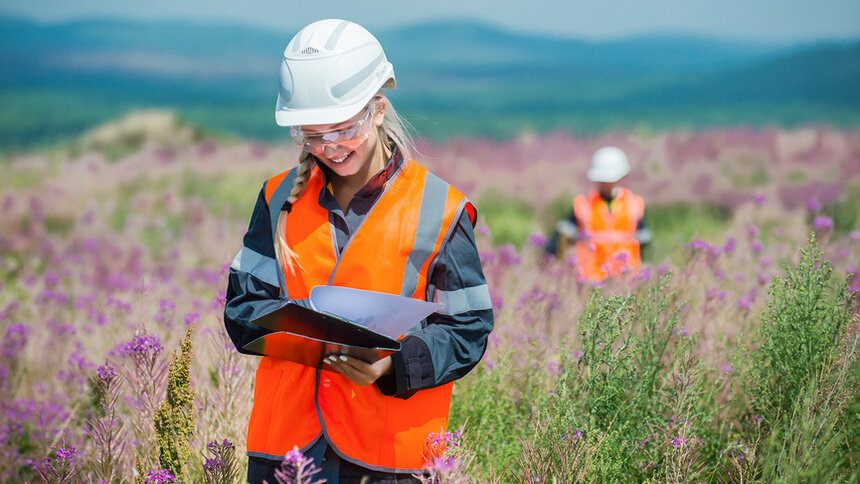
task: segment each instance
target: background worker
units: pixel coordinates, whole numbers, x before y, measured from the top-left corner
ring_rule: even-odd
[[[631,170],[625,153],[617,147],[608,146],[598,149],[593,156],[586,177],[596,185],[588,195],[580,195],[575,198],[570,216],[558,222],[554,235],[550,239],[546,247],[546,251],[561,257],[569,245],[574,244],[580,278],[592,281],[601,281],[610,276],[638,268],[641,264],[641,248],[651,242],[651,233],[644,223],[644,201],[619,183]]]
[[[414,482],[427,461],[427,435],[446,430],[453,381],[467,374],[482,358],[493,323],[492,305],[474,239],[475,209],[464,195],[409,158],[410,139],[382,88],[395,88],[394,71],[377,39],[362,27],[347,21],[330,19],[312,23],[299,31],[286,47],[281,65],[280,89],[275,113],[277,125],[291,127],[291,136],[300,147],[299,166],[268,179],[261,190],[242,247],[231,265],[224,317],[226,328],[240,353],[245,344],[269,332],[251,323],[255,318],[291,301],[304,306],[314,285],[331,285],[390,293],[442,303],[443,307],[401,338],[401,351],[371,363],[345,354],[326,355],[318,369],[263,355],[257,369],[247,443],[249,483],[275,482],[274,472],[295,446],[323,470],[313,479],[326,479],[329,484]]]

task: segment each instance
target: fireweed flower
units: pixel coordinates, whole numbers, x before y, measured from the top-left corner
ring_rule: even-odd
[[[0,357],[4,360],[10,360],[14,358],[22,348],[26,345],[30,331],[28,327],[23,323],[16,323],[6,327],[6,333],[1,346],[0,347]]]
[[[157,335],[153,334],[136,334],[132,340],[120,345],[117,349],[120,354],[126,356],[154,356],[159,354],[164,349]]]
[[[118,374],[116,368],[108,364],[98,366],[97,372],[97,376],[100,382],[106,386],[107,386],[116,378]]]
[[[303,453],[299,450],[297,446],[293,446],[295,447],[286,454],[284,459],[284,463],[296,465],[298,466],[310,461],[310,458],[305,457]]]
[[[201,319],[201,317],[199,313],[187,313],[184,318],[184,321],[187,327],[193,324]]]
[[[507,244],[497,249],[498,258],[502,265],[510,266],[514,266],[519,264],[522,258],[517,254],[516,247],[512,244]]]
[[[542,234],[531,234],[528,238],[528,244],[537,247],[541,247],[545,246],[547,242],[547,238]]]
[[[645,265],[640,268],[637,274],[633,278],[633,280],[639,282],[646,282],[650,280],[652,275],[652,269],[650,265]]]
[[[687,442],[686,438],[682,436],[678,436],[676,437],[672,437],[671,440],[671,444],[672,446],[677,448],[681,448],[685,446]]]
[[[161,469],[149,472],[144,480],[144,483],[149,484],[172,484],[176,483],[176,478],[170,470],[166,469]]]
[[[831,229],[833,228],[833,221],[829,217],[823,216],[819,216],[814,219],[813,226],[816,230]]]
[[[78,468],[77,457],[78,453],[74,447],[57,446],[59,447],[52,447],[55,451],[54,458],[48,457],[37,463],[32,463],[31,466],[36,473],[46,482],[51,483],[60,483],[75,482],[75,478],[82,470]]]
[[[821,210],[822,206],[818,199],[814,197],[812,197],[807,200],[806,206],[807,208],[810,212],[817,212]]]
[[[737,244],[737,239],[734,237],[728,237],[723,247],[723,251],[727,254],[728,254],[732,253],[735,249]]]
[[[710,244],[704,241],[699,239],[695,239],[684,246],[687,248],[694,250],[699,250],[706,251],[710,248]]]
[[[207,458],[203,466],[205,484],[219,484],[223,483],[234,482],[236,477],[237,469],[235,454],[235,445],[227,439],[220,442],[216,441],[210,442],[207,447],[213,457]]]
[[[759,253],[761,252],[763,248],[763,244],[762,243],[759,239],[755,239],[751,244],[751,249],[753,253]]]

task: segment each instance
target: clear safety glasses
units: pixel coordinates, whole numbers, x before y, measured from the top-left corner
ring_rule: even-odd
[[[353,125],[328,131],[313,131],[306,134],[301,126],[291,126],[290,131],[291,135],[296,144],[309,153],[318,154],[328,145],[334,145],[350,149],[354,149],[361,145],[369,136],[371,124],[369,121],[375,112],[376,102],[371,102],[366,108],[364,113]]]

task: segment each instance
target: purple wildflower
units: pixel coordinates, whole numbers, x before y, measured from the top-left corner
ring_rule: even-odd
[[[728,254],[732,253],[735,249],[737,244],[737,239],[731,236],[727,238],[725,243],[723,247],[723,251],[727,254]]]
[[[813,226],[816,230],[831,229],[833,228],[833,222],[831,218],[824,216],[819,216],[814,219]]]
[[[77,462],[77,452],[75,447],[70,447],[61,446],[57,447],[52,447],[55,451],[55,458],[48,457],[37,463],[33,463],[32,467],[45,482],[61,484],[68,483],[76,481],[76,477],[81,471]]]
[[[547,238],[542,234],[531,234],[528,238],[528,244],[537,247],[544,247],[547,242]]]
[[[176,483],[176,478],[173,474],[169,469],[161,469],[149,472],[144,480],[145,483],[150,484],[172,484]]]
[[[205,484],[218,484],[231,482],[235,482],[238,469],[235,454],[235,445],[227,439],[220,442],[215,441],[210,442],[207,447],[212,456],[211,458],[207,458],[203,466]]]
[[[633,278],[634,281],[641,282],[646,282],[650,280],[652,276],[652,269],[650,265],[646,265],[640,268],[640,269]]]
[[[55,453],[57,459],[62,460],[71,460],[76,458],[77,454],[75,447],[57,447]]]
[[[512,244],[507,244],[498,248],[497,251],[500,263],[507,266],[514,266],[519,264],[521,260],[520,256],[517,253],[516,247]]]
[[[132,340],[121,345],[116,349],[120,354],[128,356],[138,355],[142,356],[151,355],[153,356],[158,354],[164,349],[157,335],[144,333],[135,335]]]
[[[201,319],[201,315],[198,313],[187,313],[185,316],[184,321],[187,327],[195,323]]]
[[[810,212],[817,212],[821,210],[822,206],[820,202],[817,198],[813,197],[812,197],[808,199],[806,204],[807,208]]]
[[[672,447],[681,448],[685,446],[687,442],[687,438],[686,438],[682,436],[678,436],[676,437],[672,437],[671,442]]]
[[[100,381],[106,386],[118,375],[117,370],[112,366],[108,364],[98,366],[97,372],[97,376]]]
[[[305,462],[310,459],[305,457],[303,453],[299,450],[297,446],[294,446],[294,448],[285,454],[284,463],[299,465]]]
[[[759,253],[761,252],[763,248],[763,244],[759,239],[755,239],[751,244],[751,249],[753,253]]]
[[[710,244],[702,240],[698,239],[694,239],[684,247],[694,250],[698,250],[707,251],[710,249]]]

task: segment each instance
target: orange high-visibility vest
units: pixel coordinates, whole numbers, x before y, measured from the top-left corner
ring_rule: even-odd
[[[392,472],[417,472],[425,466],[428,457],[425,453],[428,434],[446,430],[453,383],[418,391],[406,399],[384,396],[375,384],[358,386],[336,372],[322,370],[263,356],[257,369],[253,408],[248,431],[248,456],[280,458],[295,446],[306,450],[322,434],[342,458],[371,469]],[[286,236],[289,245],[299,255],[295,273],[283,267],[287,294],[290,299],[307,298],[312,287],[319,285],[343,286],[426,299],[429,266],[464,209],[473,217],[474,211],[464,195],[410,159],[387,182],[379,199],[338,256],[329,223],[329,212],[318,204],[318,195],[323,188],[323,174],[317,166],[313,168],[305,192],[289,211]],[[266,187],[266,197],[269,202],[282,183],[281,193],[288,193],[293,177],[282,174],[270,179]],[[281,207],[269,204],[273,222]]]
[[[640,246],[635,236],[638,222],[644,215],[644,200],[625,188],[620,188],[618,196],[611,202],[611,208],[601,197],[597,191],[592,191],[588,196],[578,195],[574,201],[574,210],[581,232],[576,245],[576,254],[581,277],[588,280],[599,281],[606,279],[609,275],[618,274],[630,269],[634,270],[641,265]]]

